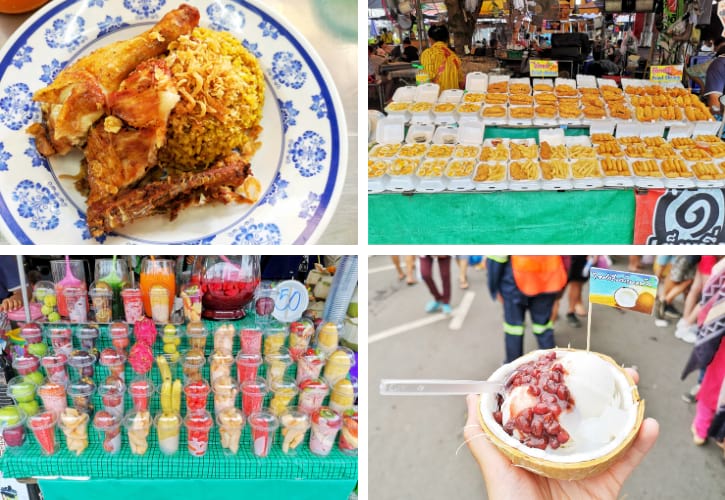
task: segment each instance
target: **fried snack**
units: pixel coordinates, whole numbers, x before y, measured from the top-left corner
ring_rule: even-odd
[[[680,155],[686,160],[690,161],[694,161],[709,160],[710,156],[705,150],[698,148],[687,148],[689,149],[684,149],[680,151]]]
[[[534,84],[533,90],[536,92],[553,92],[553,85],[549,83],[539,82],[538,82]]]
[[[673,97],[671,98],[671,102],[675,105],[680,107],[689,106],[696,106],[700,104],[699,97],[692,94],[688,93],[689,94]]]
[[[542,161],[540,165],[544,180],[561,179],[567,179],[569,176],[569,167],[567,161],[560,159],[555,159],[548,161]]]
[[[674,97],[687,96],[692,95],[688,89],[682,88],[673,87],[671,88],[665,89],[666,94],[670,97]]]
[[[602,119],[606,117],[606,114],[604,108],[602,108],[590,105],[584,105],[582,111],[585,117],[591,119]]]
[[[398,156],[402,158],[420,158],[424,156],[428,150],[428,146],[425,144],[406,144],[401,147]]]
[[[577,118],[581,117],[581,109],[578,108],[578,106],[574,106],[570,104],[565,104],[560,101],[558,111],[560,118]]]
[[[448,166],[446,167],[445,172],[446,177],[453,178],[458,178],[469,177],[473,172],[475,165],[475,160],[469,159],[458,159],[450,162]]]
[[[621,137],[617,138],[617,141],[622,145],[628,145],[641,143],[644,141],[638,136],[623,136],[625,137]]]
[[[720,142],[718,143],[711,143],[707,148],[707,150],[712,157],[717,158],[721,158],[725,157],[725,143]]]
[[[388,168],[388,175],[395,176],[400,176],[411,175],[413,174],[418,163],[417,160],[406,159],[396,158]]]
[[[530,95],[520,94],[514,94],[509,96],[509,103],[512,105],[532,105],[534,97]]]
[[[388,166],[386,161],[380,160],[376,160],[368,159],[368,178],[376,178],[380,177],[384,175],[386,171]]]
[[[509,164],[509,171],[512,180],[527,181],[539,179],[539,167],[538,162],[530,159],[521,161],[514,161]]]
[[[608,141],[597,144],[596,151],[599,156],[616,157],[620,157],[624,155],[624,153],[616,141]]]
[[[660,116],[659,108],[651,106],[635,106],[635,116],[638,121],[645,122],[650,122],[658,120]]]
[[[601,98],[598,93],[596,94],[587,93],[583,93],[580,99],[583,105],[584,104],[590,105],[598,107],[604,107],[605,105],[604,101]]]
[[[410,111],[413,112],[427,112],[431,110],[433,106],[433,104],[429,102],[416,102],[410,107]]]
[[[579,95],[576,89],[570,85],[566,84],[555,85],[555,94],[560,97],[562,96],[569,97],[573,97]]]
[[[635,95],[643,95],[644,91],[642,87],[636,86],[631,86],[631,85],[624,88],[624,92],[630,96]]]
[[[505,94],[488,93],[485,97],[485,104],[506,104],[508,100],[508,96]]]
[[[605,158],[601,160],[600,165],[605,176],[627,176],[631,175],[628,165],[626,161],[620,158]]]
[[[463,98],[463,102],[466,103],[482,103],[485,99],[485,94],[483,93],[466,93]]]
[[[474,182],[498,182],[503,181],[505,177],[506,167],[504,163],[479,163],[476,169],[475,175],[473,179]]]
[[[611,134],[607,133],[593,133],[590,138],[593,144],[597,144],[607,142],[612,142],[616,141],[615,137]]]
[[[396,143],[394,144],[381,144],[377,145],[370,151],[369,156],[374,157],[391,158],[400,150],[401,144]]]
[[[481,108],[481,103],[477,102],[476,103],[470,102],[465,102],[459,106],[457,110],[460,113],[477,113]]]
[[[538,159],[538,149],[536,144],[529,145],[512,142],[510,144],[510,157],[512,160],[527,159]]]
[[[666,177],[670,178],[681,177],[692,177],[692,173],[688,168],[683,160],[679,158],[669,158],[662,161],[660,166],[662,171]]]
[[[633,96],[629,99],[634,107],[654,106],[653,101],[651,96]]]
[[[663,159],[670,158],[674,158],[678,157],[677,151],[669,145],[667,144],[661,146],[653,148],[652,151],[655,158]]]
[[[609,103],[620,103],[624,100],[624,96],[621,89],[615,86],[604,86],[600,88],[600,91],[604,100]]]
[[[660,114],[660,118],[664,120],[682,120],[682,114],[680,109],[676,107],[672,106],[665,106],[660,106],[659,110]]]
[[[704,109],[700,107],[690,106],[686,106],[684,110],[687,120],[692,121],[709,121],[713,120],[712,115],[706,107]]]
[[[479,156],[479,159],[483,161],[505,161],[509,159],[509,150],[502,142],[493,147],[489,146],[483,147]]]
[[[476,158],[479,153],[479,147],[471,145],[457,145],[453,153],[454,158],[465,159],[469,159]]]
[[[518,119],[529,119],[533,118],[534,112],[533,107],[529,106],[510,106],[509,111],[510,117]]]
[[[442,176],[444,167],[446,166],[447,160],[437,159],[427,159],[422,162],[416,173],[417,177],[426,177],[430,178]]]
[[[433,107],[433,111],[437,113],[446,113],[451,112],[455,109],[456,105],[453,103],[438,103]]]
[[[599,96],[600,92],[598,88],[592,87],[582,87],[578,89],[579,91],[582,95],[582,97],[587,96]]]
[[[509,94],[531,94],[531,86],[527,83],[512,83],[509,87]]]
[[[557,98],[555,94],[548,92],[544,92],[535,95],[534,98],[537,104],[547,104],[551,105],[557,102]]]
[[[724,164],[720,164],[720,168],[716,167],[713,163],[701,161],[695,163],[691,166],[691,170],[698,179],[703,180],[720,180],[725,179],[725,173],[723,169]]]
[[[398,112],[407,111],[411,105],[413,103],[405,102],[391,102],[385,109],[386,112]]]
[[[574,178],[582,178],[601,177],[598,165],[600,163],[595,159],[580,159],[573,162],[571,166],[572,174]]]
[[[508,81],[500,81],[498,82],[489,83],[487,91],[490,93],[508,93]]]
[[[426,154],[426,158],[447,158],[452,155],[454,150],[454,146],[446,144],[432,144]]]
[[[625,150],[626,155],[631,158],[655,158],[654,149],[649,147],[642,143],[638,143],[636,144],[632,144],[626,147]]]
[[[679,137],[677,138],[673,138],[669,141],[672,146],[676,149],[683,149],[692,148],[696,147],[696,143],[692,138],[686,137]]]
[[[506,114],[506,107],[499,105],[495,105],[493,106],[488,106],[484,107],[483,112],[483,116],[491,118],[492,117],[504,117]]]
[[[590,146],[576,145],[568,147],[568,155],[570,159],[575,159],[596,158],[596,152],[594,148]]]
[[[554,159],[561,160],[567,160],[567,151],[566,146],[562,145],[552,146],[546,141],[542,141],[540,147],[540,158],[543,160],[550,160]]]
[[[632,165],[635,175],[643,177],[660,177],[662,176],[660,171],[655,160],[651,159],[641,160],[634,161]]]
[[[713,143],[722,143],[721,139],[714,135],[699,135],[695,136],[694,140],[698,142]]]
[[[543,104],[545,105],[539,105],[534,108],[534,111],[537,116],[543,118],[554,118],[557,112],[557,108],[553,105]]]
[[[629,109],[624,104],[620,103],[613,103],[609,102],[609,112],[611,117],[619,119],[627,120],[631,119],[631,113]]]
[[[667,143],[666,142],[662,137],[657,136],[655,137],[644,137],[643,140],[645,144],[645,145],[654,147],[657,146],[661,146]]]

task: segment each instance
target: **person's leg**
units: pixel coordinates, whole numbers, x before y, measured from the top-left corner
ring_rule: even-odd
[[[579,281],[571,281],[568,285],[568,302],[569,300],[568,311],[570,313],[575,313],[581,315],[582,310],[584,310],[582,303],[582,294],[583,282]]]
[[[390,257],[395,267],[398,277],[399,280],[402,280],[405,276],[401,267],[400,257],[396,255]]]
[[[540,349],[549,349],[555,347],[555,343],[553,326],[550,317],[553,304],[556,298],[556,294],[541,294],[536,296],[528,298],[528,304],[529,310],[532,320],[532,330],[537,340],[537,343]]]
[[[689,324],[693,324],[695,322],[690,320],[697,305],[698,304],[704,283],[703,276],[698,270],[686,297],[683,312],[683,320]]]
[[[442,284],[442,292],[441,297],[442,309],[444,313],[449,314],[451,313],[450,301],[451,295],[451,278],[450,273],[451,261],[451,257],[438,257],[438,263]]]
[[[504,316],[505,352],[506,354],[505,363],[508,363],[520,357],[523,353],[524,317],[526,306],[517,300],[516,296],[507,296],[503,296]]]
[[[414,272],[415,268],[415,257],[416,256],[412,255],[405,256],[406,276],[406,281],[408,285],[412,285],[416,283]]]
[[[629,256],[628,263],[628,270],[631,272],[637,272],[640,270],[641,256],[637,256],[633,255]]]
[[[467,273],[468,263],[469,263],[468,256],[457,256],[457,262],[459,269],[459,285],[461,289],[468,289]]]
[[[693,441],[699,445],[705,443],[708,435],[708,430],[714,416],[715,411],[702,402],[698,400],[696,407],[696,413],[692,425]]]
[[[433,257],[429,256],[421,256],[420,261],[421,275],[429,290],[433,297],[433,301],[426,306],[426,312],[434,312],[440,309],[441,305],[441,296],[438,291],[435,283],[432,278],[432,269]]]

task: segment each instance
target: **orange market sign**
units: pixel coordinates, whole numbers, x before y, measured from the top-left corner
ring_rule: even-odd
[[[530,77],[558,77],[558,61],[552,60],[530,60]]]
[[[668,65],[664,66],[650,66],[650,81],[663,82],[677,82],[682,81],[683,75],[683,65]]]

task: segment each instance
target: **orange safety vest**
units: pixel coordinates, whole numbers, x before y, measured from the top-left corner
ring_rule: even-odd
[[[561,256],[511,256],[511,263],[515,282],[520,291],[525,295],[529,296],[533,296],[545,293],[556,293],[562,290],[567,283],[567,273]]]

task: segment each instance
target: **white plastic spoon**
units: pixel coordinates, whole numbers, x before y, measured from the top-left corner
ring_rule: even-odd
[[[503,383],[498,382],[463,380],[427,379],[381,379],[380,384],[380,394],[387,396],[448,396],[487,393],[497,393],[503,390]]]

